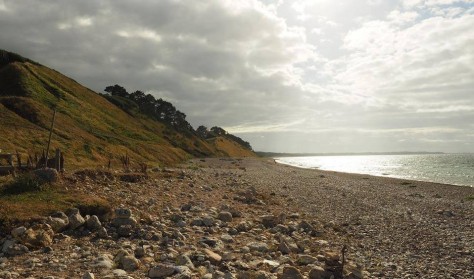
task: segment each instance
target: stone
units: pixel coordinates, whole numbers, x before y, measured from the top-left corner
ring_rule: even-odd
[[[107,228],[102,227],[97,231],[97,235],[99,238],[103,238],[103,239],[108,237],[108,233],[106,229]]]
[[[108,254],[102,254],[100,255],[99,255],[92,266],[96,267],[97,268],[111,269],[112,268],[114,264],[112,260],[112,255]]]
[[[204,226],[211,227],[215,225],[215,221],[213,217],[209,216],[204,216],[202,219],[202,221],[204,225]]]
[[[182,205],[180,209],[182,212],[189,211],[191,210],[192,206],[191,204],[186,204]]]
[[[326,252],[324,255],[325,261],[327,265],[331,266],[335,266],[339,265],[340,256],[339,255],[337,252]]]
[[[224,222],[232,222],[233,218],[232,214],[230,212],[226,211],[221,211],[218,215],[218,219]]]
[[[69,229],[74,230],[78,228],[84,224],[85,222],[85,220],[81,215],[78,208],[73,208],[68,216],[69,224]]]
[[[299,255],[297,259],[297,263],[300,265],[307,265],[312,264],[317,261],[317,258],[313,257],[309,255]]]
[[[208,258],[211,262],[212,263],[217,264],[221,262],[222,260],[222,256],[208,249],[204,249],[204,252]]]
[[[31,227],[25,231],[20,240],[24,245],[30,248],[40,248],[49,246],[52,244],[53,240],[54,233],[51,227],[47,224],[36,224]]]
[[[267,252],[269,249],[267,244],[262,242],[253,242],[246,245],[249,247],[250,251],[265,252]]]
[[[16,228],[11,231],[11,234],[14,238],[19,239],[26,231],[27,230],[26,227],[22,226]]]
[[[163,264],[158,264],[151,268],[150,269],[148,272],[148,277],[153,278],[159,278],[168,277],[174,274],[175,272],[176,271],[174,266],[173,265]]]
[[[66,228],[68,226],[69,222],[68,220],[66,221],[60,218],[59,218],[48,216],[46,220],[46,223],[50,225],[54,232],[60,232]]]
[[[132,211],[130,209],[126,208],[118,208],[116,209],[115,210],[115,217],[121,219],[128,219],[132,217]]]
[[[82,279],[95,279],[95,275],[94,274],[90,272],[86,272],[82,277]]]
[[[137,247],[134,251],[135,257],[140,258],[144,257],[146,253],[145,254],[145,250],[144,247]]]
[[[271,228],[275,227],[278,223],[279,222],[279,218],[277,216],[271,215],[262,215],[264,216],[260,216],[261,222],[266,228]]]
[[[114,260],[118,265],[121,268],[126,271],[133,271],[139,268],[140,264],[139,260],[134,257],[134,255],[132,255],[126,250],[122,249],[117,252],[117,253],[114,259]]]
[[[192,226],[204,226],[204,223],[202,219],[200,218],[196,218],[192,220],[190,224]]]
[[[64,230],[69,224],[69,219],[67,215],[63,212],[59,211],[54,213],[47,217],[46,222],[48,224],[51,226],[54,232],[60,232]]]
[[[121,278],[119,277],[123,277],[127,276],[127,272],[125,270],[119,269],[114,269],[112,272],[113,276],[117,277]]]
[[[185,254],[182,254],[178,256],[176,262],[179,266],[185,266],[191,269],[194,269],[195,267],[193,263],[189,257],[189,256]]]
[[[102,226],[101,222],[100,222],[98,217],[95,215],[93,215],[89,217],[89,218],[86,222],[86,226],[89,230],[94,231],[98,231]]]
[[[284,266],[282,274],[277,278],[282,279],[302,279],[304,278],[300,271],[296,268],[292,266]]]
[[[222,234],[224,235],[221,235],[220,239],[224,242],[228,243],[232,243],[234,242],[234,238],[231,236],[227,234]]]
[[[120,262],[120,266],[126,271],[128,271],[128,272],[137,270],[140,266],[140,261],[137,259],[132,255],[127,255],[122,258]]]
[[[192,275],[192,273],[190,267],[186,266],[175,266],[175,273],[177,273],[177,276],[176,274],[175,278],[180,279],[189,279],[193,278]]]
[[[291,252],[291,251],[287,244],[284,240],[281,240],[279,244],[278,249],[282,254],[290,254]]]
[[[324,268],[317,266],[315,266],[310,270],[309,275],[308,274],[309,279],[329,279],[334,275],[330,272],[324,270]]]
[[[137,223],[136,219],[132,217],[131,217],[127,219],[123,218],[114,218],[112,221],[112,226],[118,227],[123,226],[127,226],[136,227]]]
[[[263,265],[266,265],[274,269],[275,268],[276,268],[280,266],[280,263],[275,261],[269,260],[263,260]]]
[[[117,230],[118,236],[123,237],[129,237],[131,235],[132,231],[132,227],[130,226],[120,226]]]
[[[207,237],[204,237],[199,240],[199,242],[200,242],[207,245],[211,247],[215,247],[217,245],[218,241],[216,239]]]
[[[14,243],[16,244],[9,245],[5,250],[4,254],[8,256],[15,256],[22,255],[29,252],[29,248],[24,245]]]

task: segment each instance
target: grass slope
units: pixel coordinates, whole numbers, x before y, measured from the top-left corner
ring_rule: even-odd
[[[91,165],[104,165],[111,157],[113,163],[118,164],[118,157],[127,154],[135,161],[163,165],[176,163],[194,156],[254,156],[252,152],[229,143],[224,149],[223,144],[214,144],[194,136],[186,136],[163,124],[141,115],[131,115],[125,112],[101,96],[58,72],[24,58],[12,57],[13,54],[0,51],[0,135],[0,148],[7,152],[34,153],[45,149],[50,124],[53,112],[53,107],[57,107],[55,126],[52,143],[52,150],[59,148],[64,151],[68,167],[81,167]]]

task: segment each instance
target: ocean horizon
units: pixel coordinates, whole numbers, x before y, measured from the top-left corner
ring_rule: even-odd
[[[404,179],[430,182],[474,187],[474,153],[424,153],[422,154],[376,154],[364,155],[366,154],[336,155],[301,156],[289,157],[273,157],[277,162],[284,164],[302,168],[342,172],[363,174]]]

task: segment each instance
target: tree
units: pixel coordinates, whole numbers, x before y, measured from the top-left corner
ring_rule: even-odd
[[[111,86],[107,86],[104,91],[109,93],[113,96],[125,97],[125,98],[129,97],[129,93],[126,90],[126,89],[116,84],[117,85]]]
[[[209,131],[207,127],[203,125],[200,125],[196,130],[197,135],[201,138],[204,139],[208,138],[209,134]]]

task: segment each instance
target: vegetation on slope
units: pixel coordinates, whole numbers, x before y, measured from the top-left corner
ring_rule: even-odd
[[[228,156],[230,152],[224,152],[211,141],[199,137],[186,120],[185,115],[163,100],[157,100],[138,91],[133,93],[133,98],[111,94],[107,96],[101,96],[58,72],[15,54],[0,50],[0,135],[0,149],[11,152],[19,151],[24,154],[42,151],[46,146],[53,110],[57,110],[51,149],[60,148],[65,154],[67,163],[65,168],[104,165],[111,159],[113,164],[118,164],[118,157],[128,153],[132,161],[163,165],[176,163],[194,156]],[[240,150],[233,152],[234,156],[254,156],[243,145]],[[160,114],[153,115],[149,103],[160,104]],[[161,118],[163,111],[170,113]]]

